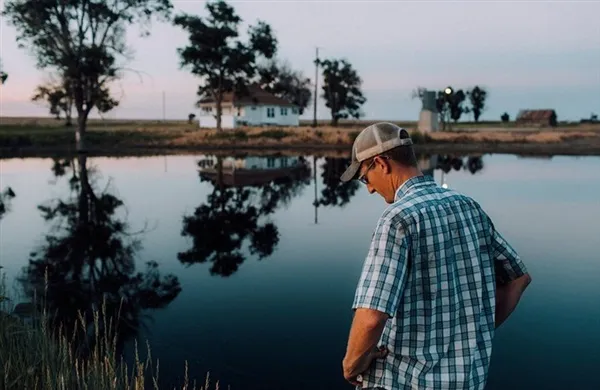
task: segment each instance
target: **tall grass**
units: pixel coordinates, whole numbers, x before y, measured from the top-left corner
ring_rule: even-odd
[[[90,329],[94,329],[89,349],[85,355],[79,354],[80,350],[74,339],[75,329],[65,329],[58,323],[51,323],[51,318],[42,305],[32,305],[40,309],[30,312],[27,321],[15,315],[15,308],[11,309],[6,293],[4,278],[0,278],[0,389],[57,390],[85,389],[90,390],[128,390],[163,389],[159,383],[159,360],[154,367],[152,363],[150,347],[146,342],[147,358],[143,360],[139,357],[137,341],[135,343],[135,358],[131,368],[117,352],[117,335],[114,331],[119,318],[118,314],[112,319],[106,311],[106,305],[94,312],[93,324],[87,324],[83,315],[79,315],[75,327],[79,327],[86,332]],[[184,382],[180,388],[184,390],[200,389],[209,390],[211,385],[209,373],[199,388],[195,381],[190,384],[186,360]],[[214,388],[220,389],[217,381]],[[99,329],[106,329],[101,334]]]

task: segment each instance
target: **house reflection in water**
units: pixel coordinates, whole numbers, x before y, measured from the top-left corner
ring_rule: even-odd
[[[235,158],[218,156],[206,158],[198,162],[200,181],[209,181],[212,187],[205,200],[191,213],[183,216],[182,236],[192,238],[192,244],[190,248],[177,254],[181,264],[189,265],[208,262],[212,265],[209,271],[213,275],[227,277],[235,273],[248,256],[253,256],[260,260],[271,256],[279,241],[280,235],[275,222],[270,217],[281,205],[286,205],[308,185],[311,171],[305,158],[270,157],[262,158]]]
[[[286,177],[296,170],[301,168],[306,169],[306,161],[299,157],[277,156],[275,157],[255,157],[235,158],[229,157],[221,159],[214,157],[204,159],[199,162],[200,172],[200,176],[216,184],[219,180],[219,175],[221,175],[222,185],[235,187],[256,186],[260,186],[283,177]],[[218,168],[220,159],[221,169]]]

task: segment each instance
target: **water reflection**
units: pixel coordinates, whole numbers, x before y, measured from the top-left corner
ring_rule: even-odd
[[[16,195],[12,189],[11,187],[7,187],[1,192],[0,193],[0,221],[6,213],[10,211],[11,201]]]
[[[358,181],[342,182],[338,179],[350,164],[351,158],[334,158],[326,157],[324,162],[321,167],[322,171],[321,177],[324,188],[321,191],[321,195],[318,199],[315,205],[332,206],[342,207],[350,202],[350,200],[356,193],[359,187]]]
[[[70,197],[63,199],[55,199],[38,206],[45,221],[52,225],[40,246],[30,254],[29,262],[19,279],[27,296],[33,301],[35,297],[42,297],[51,320],[55,324],[60,322],[69,333],[73,330],[75,344],[84,355],[94,346],[96,330],[101,337],[109,331],[117,334],[116,348],[120,352],[125,341],[136,334],[143,324],[142,310],[166,307],[180,293],[181,289],[178,278],[173,275],[160,276],[156,261],[147,261],[145,272],[136,272],[135,261],[136,253],[141,247],[141,239],[130,231],[126,220],[118,215],[124,203],[106,188],[101,193],[95,186],[96,171],[88,167],[86,156],[81,156],[76,159],[54,160],[52,170],[57,181],[68,175]],[[104,304],[105,309],[99,313],[98,329],[94,329],[94,310],[100,311]],[[114,329],[105,329],[112,319]],[[80,318],[85,323],[85,327],[81,325]]]
[[[471,173],[474,174],[482,170],[484,166],[483,163],[483,157],[480,155],[471,155],[467,156],[453,155],[437,155],[436,158],[437,159],[436,168],[441,170],[445,173],[449,173],[453,169],[457,171],[461,169],[467,170]]]
[[[279,233],[276,225],[268,218],[279,206],[287,204],[292,198],[299,195],[301,190],[310,183],[310,168],[304,157],[230,158],[215,157],[198,161],[200,180],[211,183],[213,188],[206,201],[198,206],[193,214],[184,216],[181,235],[192,238],[192,247],[186,251],[178,253],[178,258],[183,264],[212,263],[210,274],[225,277],[234,274],[245,260],[243,245],[247,240],[250,254],[255,255],[261,260],[271,255],[279,241]]]
[[[242,245],[246,261],[232,278],[210,277],[211,259],[187,269],[175,256],[193,248],[191,235],[188,242],[181,237],[183,212],[192,217],[197,206],[209,205],[208,196],[219,192],[215,175],[200,184],[195,156],[137,159],[97,159],[103,173],[112,171],[122,197],[131,207],[131,223],[134,227],[146,216],[160,222],[156,231],[144,236],[144,252],[161,254],[155,259],[170,263],[159,268],[170,267],[186,285],[174,304],[154,315],[150,340],[153,359],[159,359],[161,384],[181,385],[185,361],[189,363],[189,375],[202,380],[205,372],[236,389],[309,388],[308,381],[329,389],[348,389],[339,371],[340,351],[344,350],[351,318],[348,299],[353,294],[374,221],[385,206],[377,195],[369,196],[361,183],[341,209],[345,195],[319,208],[324,226],[312,226],[312,202],[324,199],[325,177],[333,193],[339,193],[336,173],[323,175],[325,157],[307,157],[311,171],[286,212],[280,201],[275,212],[258,218],[259,227],[273,221],[281,234],[271,256],[260,262],[249,254],[250,236]],[[476,197],[524,255],[537,279],[536,289],[494,341],[495,358],[490,371],[489,389],[532,388],[600,388],[593,374],[600,348],[599,307],[580,297],[599,297],[597,250],[593,244],[599,230],[600,210],[598,202],[600,161],[597,157],[555,157],[551,161],[527,160],[507,155],[446,154],[418,156],[421,169],[442,185],[444,176],[453,188]],[[2,262],[12,282],[14,268],[21,267],[39,228],[36,205],[56,191],[44,180],[50,173],[48,163],[39,170],[40,160],[3,164],[3,188],[10,185],[18,196],[12,200],[12,210],[2,218]],[[59,179],[63,202],[77,206],[78,189],[71,200],[62,190],[78,169],[77,160],[55,168],[67,170]],[[273,351],[264,347],[266,342],[285,352],[285,359],[272,359]],[[223,177],[223,188],[231,184],[243,185],[238,176]],[[259,185],[251,189],[255,195],[254,208],[261,209]],[[47,233],[60,239],[67,235],[64,227]],[[67,269],[74,267],[56,256],[55,267]],[[232,223],[224,219],[221,234],[229,234]],[[329,168],[349,163],[348,154],[341,163],[330,159]],[[285,165],[274,160],[261,160],[261,165]],[[298,367],[311,374],[296,380]],[[569,258],[569,274],[565,275],[564,258]],[[548,377],[549,368],[555,373],[573,373]],[[169,159],[169,172],[164,172],[164,159]],[[207,169],[217,165],[217,159],[210,159]],[[83,301],[82,292],[74,292],[74,298]],[[569,208],[567,214],[548,211]],[[137,263],[138,271],[144,271],[145,265]],[[32,183],[26,184],[23,177],[30,177]],[[222,158],[224,166],[233,159]],[[535,230],[526,226],[537,223]],[[330,245],[333,240],[344,245]],[[571,245],[563,245],[565,237]],[[103,179],[98,188],[104,189]]]

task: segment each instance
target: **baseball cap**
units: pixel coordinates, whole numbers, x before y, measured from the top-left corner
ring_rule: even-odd
[[[394,124],[387,122],[380,122],[369,126],[361,131],[354,141],[352,148],[352,153],[351,164],[341,176],[339,180],[346,182],[356,178],[362,162],[370,158],[383,153],[400,146],[412,145],[413,143],[406,130]],[[404,137],[400,137],[404,131]]]

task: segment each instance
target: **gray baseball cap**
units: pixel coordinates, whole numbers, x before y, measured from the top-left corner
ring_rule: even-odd
[[[361,131],[353,143],[351,164],[341,176],[339,180],[346,182],[357,178],[360,167],[363,161],[375,156],[383,153],[400,146],[412,145],[413,143],[410,137],[401,138],[401,132],[406,130],[394,124],[387,122],[380,122],[369,126]]]

